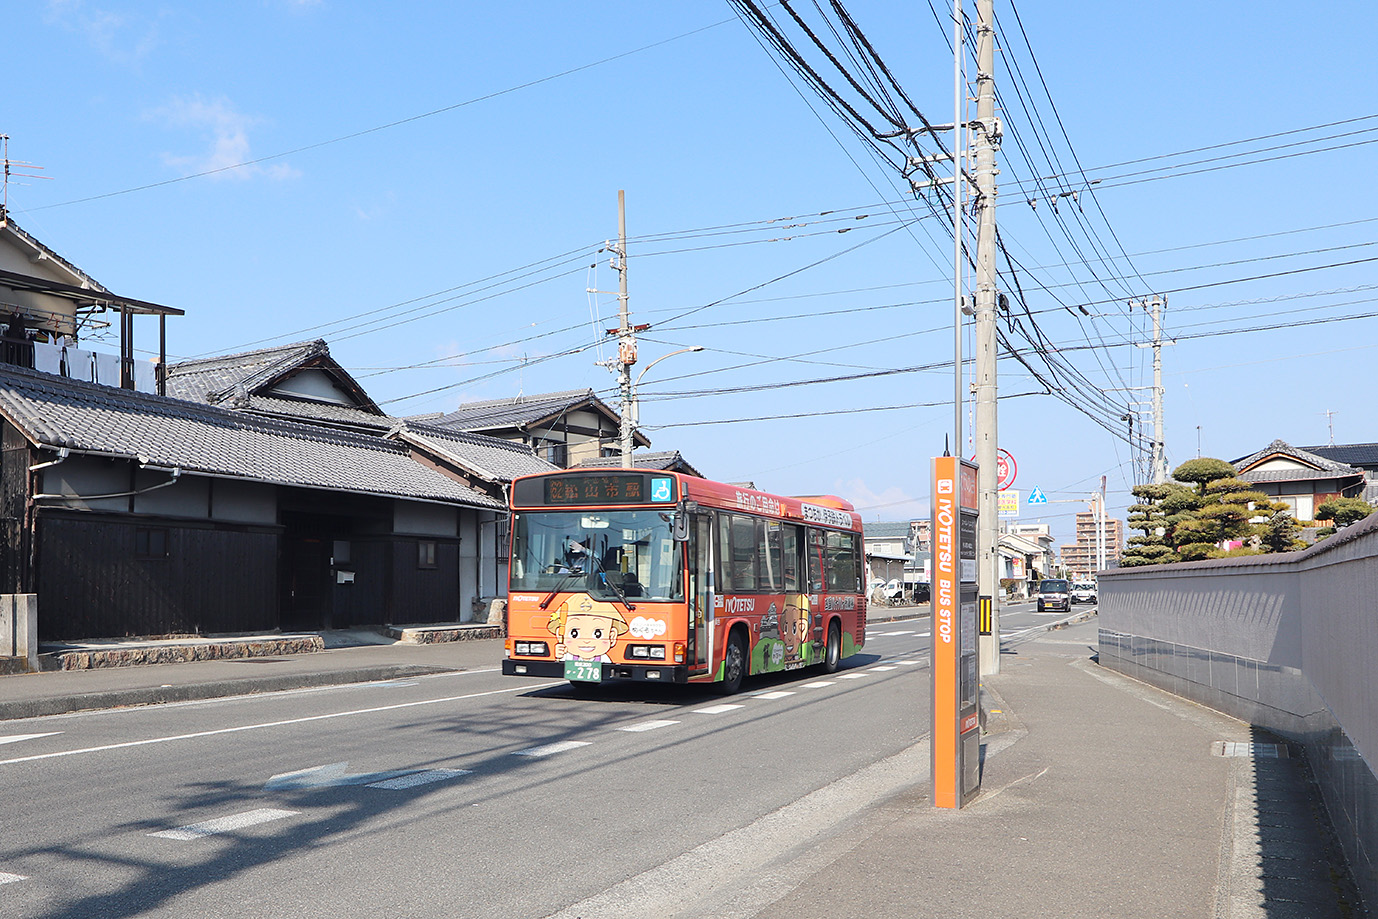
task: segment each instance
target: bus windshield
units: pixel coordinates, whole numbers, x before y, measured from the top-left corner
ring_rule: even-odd
[[[679,546],[673,539],[669,512],[656,510],[602,510],[594,512],[584,511],[521,512],[513,518],[510,590],[584,592],[598,600],[667,601],[683,599]]]

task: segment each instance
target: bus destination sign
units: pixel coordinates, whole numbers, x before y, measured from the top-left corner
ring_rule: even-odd
[[[552,476],[543,479],[545,504],[551,506],[571,506],[637,504],[664,499],[652,497],[645,473],[621,474]]]

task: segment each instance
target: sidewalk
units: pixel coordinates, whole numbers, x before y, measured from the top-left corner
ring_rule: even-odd
[[[985,682],[982,701],[989,711],[981,794],[961,811],[935,809],[925,781],[908,794],[879,803],[865,818],[859,845],[761,912],[756,919],[859,919],[880,916],[1048,919],[1176,919],[1337,919],[1362,915],[1299,749],[1280,745],[1285,758],[1267,757],[1277,739],[1256,734],[1248,725],[1099,667],[1092,659],[1098,626],[1093,620],[1020,642],[1003,656],[1001,673]]]
[[[151,658],[168,651],[207,648],[219,658],[160,663],[0,675],[0,721],[95,709],[207,699],[244,694],[402,678],[437,672],[499,667],[503,651],[500,638],[433,643],[390,638],[375,632],[349,630],[296,636],[251,636],[183,641],[93,642],[65,648],[78,653],[123,653],[138,658]],[[255,650],[309,646],[308,653],[282,653],[253,656],[229,656],[232,643],[259,646]]]

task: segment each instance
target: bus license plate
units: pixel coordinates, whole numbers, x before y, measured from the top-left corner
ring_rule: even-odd
[[[577,681],[601,682],[602,670],[601,662],[593,661],[570,660],[564,662],[564,675],[567,680]]]

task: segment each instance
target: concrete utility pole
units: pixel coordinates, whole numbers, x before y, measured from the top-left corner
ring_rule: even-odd
[[[620,452],[622,468],[632,468],[633,430],[633,388],[630,369],[637,361],[637,348],[635,332],[630,323],[627,272],[627,251],[624,189],[618,191],[618,216],[619,242],[616,250],[617,260],[614,266],[619,273],[619,306],[618,351],[619,385],[621,394],[620,415]]]
[[[996,280],[996,157],[1002,134],[995,112],[993,0],[977,0],[977,117],[973,129],[977,215],[977,230],[974,362],[976,406],[974,429],[976,461],[978,465],[978,596],[991,599],[991,633],[979,637],[980,673],[986,676],[1000,671],[999,624],[998,480],[997,369],[996,311],[998,296]]]
[[[1147,300],[1131,301],[1131,307],[1138,305],[1151,313],[1153,328],[1153,370],[1154,374],[1153,395],[1154,431],[1152,445],[1152,469],[1154,484],[1163,484],[1167,481],[1168,473],[1165,452],[1163,424],[1163,395],[1161,355],[1161,311],[1166,305],[1166,298],[1155,295]]]

